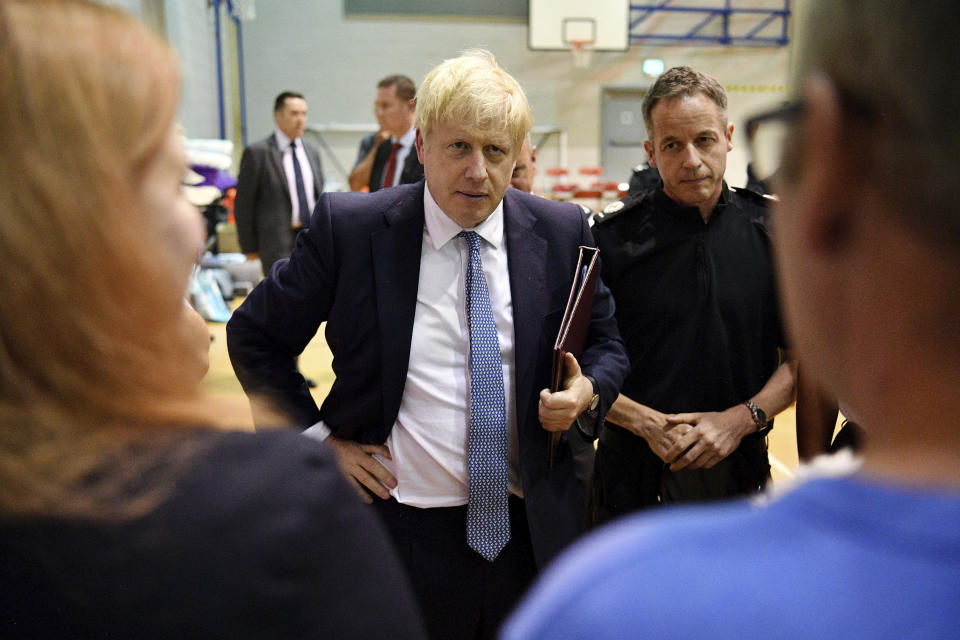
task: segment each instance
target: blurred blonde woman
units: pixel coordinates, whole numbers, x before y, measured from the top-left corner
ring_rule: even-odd
[[[179,93],[179,71],[172,49],[120,11],[81,1],[0,0],[0,290],[0,637],[421,637],[420,622],[405,580],[380,527],[344,482],[328,450],[288,430],[254,434],[218,429],[233,411],[204,403],[197,386],[196,331],[184,321],[182,298],[202,235],[198,213],[179,193],[186,158],[174,119]]]

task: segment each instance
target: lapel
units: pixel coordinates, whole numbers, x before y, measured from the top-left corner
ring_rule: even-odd
[[[318,199],[323,190],[322,175],[322,167],[320,166],[319,153],[315,151],[313,147],[308,145],[306,141],[302,140],[304,151],[310,165],[313,176],[313,183],[315,192],[314,197]]]
[[[540,337],[544,317],[548,310],[548,293],[546,289],[546,262],[547,240],[536,231],[536,218],[526,205],[512,195],[509,188],[504,198],[504,223],[513,314],[515,346],[516,394],[517,399],[534,397],[540,390],[533,389]],[[529,403],[517,400],[517,425],[524,425],[528,420],[527,411]]]
[[[415,188],[403,189],[402,196],[383,213],[386,227],[371,234],[371,244],[375,298],[377,309],[379,335],[382,347],[381,374],[385,425],[392,424],[399,408],[408,367],[418,288],[424,220],[423,201],[424,183],[422,180]]]
[[[286,195],[288,205],[292,207],[292,201],[282,161],[282,153],[277,143],[275,135],[271,134],[268,140],[269,154],[269,162],[275,174],[275,178],[281,186],[283,191]]]

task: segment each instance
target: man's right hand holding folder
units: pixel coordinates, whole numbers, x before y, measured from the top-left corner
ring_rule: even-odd
[[[593,385],[589,379],[582,374],[577,360],[572,353],[566,352],[564,356],[564,376],[560,391],[552,392],[548,389],[544,389],[540,392],[539,413],[539,419],[544,429],[551,432],[561,432],[567,430],[579,416],[589,409],[593,399],[594,391]]]
[[[583,354],[590,329],[594,293],[597,280],[599,251],[594,247],[580,246],[577,263],[563,318],[554,346],[550,388],[540,392],[539,417],[542,425],[550,434],[547,453],[549,466],[553,467],[553,461],[562,431],[569,429],[573,422],[587,410],[596,411],[599,398],[597,386],[591,378],[582,375],[577,358]]]

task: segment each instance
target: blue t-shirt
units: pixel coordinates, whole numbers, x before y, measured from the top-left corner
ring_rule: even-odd
[[[743,500],[718,507],[686,508],[626,518],[581,541],[549,569],[502,630],[503,639],[626,638],[825,638],[960,638],[960,495],[889,487],[855,476],[841,479],[814,479],[762,507]]]

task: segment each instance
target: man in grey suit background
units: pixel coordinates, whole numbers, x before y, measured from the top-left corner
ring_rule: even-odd
[[[235,216],[240,247],[249,259],[260,258],[264,274],[268,275],[274,262],[291,254],[297,232],[308,226],[311,212],[323,188],[324,181],[320,156],[316,148],[302,138],[305,129],[307,116],[307,103],[303,95],[292,91],[284,91],[275,98],[274,115],[277,128],[270,136],[249,146],[244,150],[240,165],[235,206]]]

